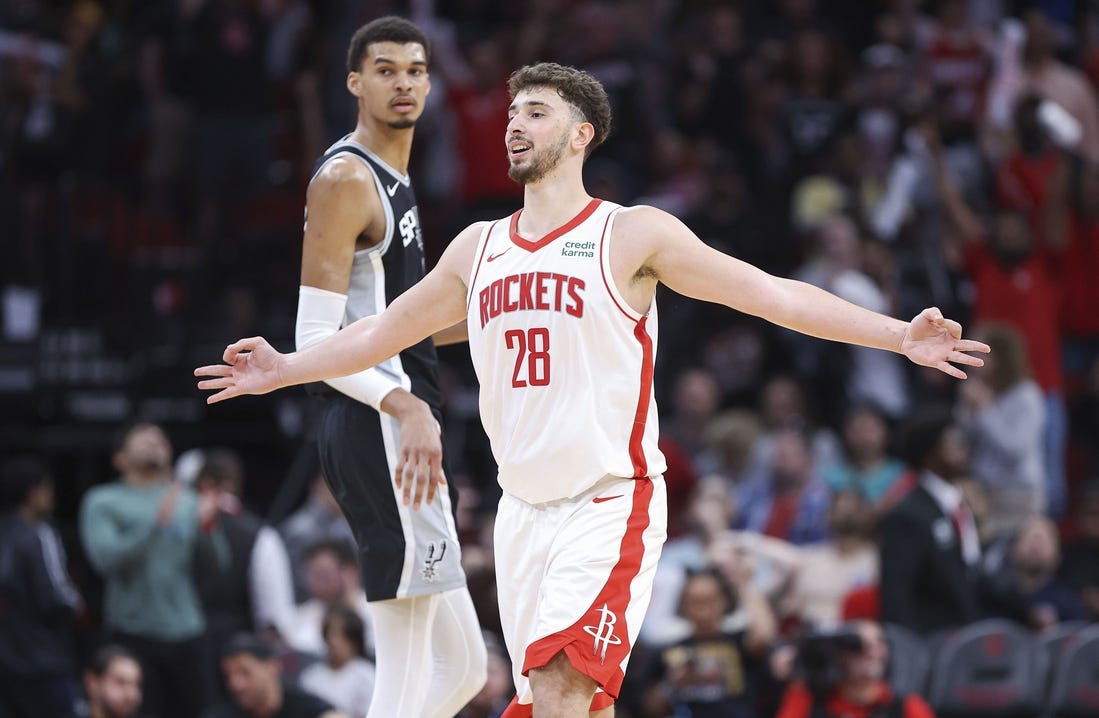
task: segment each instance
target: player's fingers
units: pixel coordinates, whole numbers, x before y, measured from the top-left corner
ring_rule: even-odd
[[[237,341],[227,346],[223,355],[223,359],[226,363],[230,364],[234,363],[237,355],[243,351],[251,351],[264,341],[261,337],[249,337]]]
[[[416,478],[414,474],[414,469],[410,466],[406,465],[405,469],[406,475],[403,480],[402,495],[403,505],[408,506],[411,504],[411,498],[413,486],[416,482]]]
[[[991,349],[989,345],[975,340],[960,340],[955,343],[954,347],[955,351],[964,352],[973,352],[990,353]]]
[[[956,339],[960,339],[962,334],[962,329],[961,324],[956,321],[946,318],[942,318],[938,324],[944,328]]]
[[[436,457],[432,462],[432,468],[431,479],[428,483],[428,492],[426,500],[427,504],[431,504],[440,486],[445,486],[446,482],[441,463],[441,457]]]
[[[401,489],[403,486],[403,481],[404,473],[408,466],[408,456],[407,451],[402,451],[394,470],[394,482],[397,489]]]
[[[931,323],[937,324],[943,319],[943,315],[941,311],[938,307],[928,307],[921,312],[920,316],[924,318],[927,321]]]
[[[431,468],[429,463],[425,454],[421,453],[417,460],[416,469],[416,478],[413,503],[413,508],[418,510],[424,497],[427,486],[431,481]]]
[[[231,377],[220,377],[218,378],[202,380],[197,383],[198,388],[205,390],[220,389],[226,388],[235,385],[235,380]]]
[[[949,362],[971,366],[980,367],[984,365],[984,360],[980,357],[975,356],[959,352],[953,352],[948,358]]]
[[[221,364],[201,366],[194,370],[195,377],[205,376],[209,377],[230,376],[233,371],[233,367]]]
[[[214,404],[238,395],[235,387],[229,387],[217,393],[207,397],[206,404]]]
[[[951,376],[958,379],[966,379],[967,375],[963,371],[944,361],[934,364],[934,367]]]

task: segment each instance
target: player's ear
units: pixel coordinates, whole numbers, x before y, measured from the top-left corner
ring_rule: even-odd
[[[588,122],[579,122],[576,127],[573,144],[577,149],[584,149],[593,141],[595,134],[594,126]]]
[[[361,85],[362,77],[360,73],[356,72],[350,72],[347,77],[346,82],[346,86],[350,93],[356,97],[361,97],[362,92]]]

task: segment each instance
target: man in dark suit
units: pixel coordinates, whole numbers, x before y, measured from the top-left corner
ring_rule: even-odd
[[[880,581],[881,617],[884,622],[896,623],[922,633],[952,628],[995,614],[1004,614],[1025,621],[1027,617],[1017,599],[983,575],[980,569],[981,547],[976,523],[957,482],[967,473],[969,456],[964,436],[947,411],[935,411],[915,418],[907,432],[905,446],[906,459],[919,471],[919,484],[885,516],[880,525],[881,576]]]

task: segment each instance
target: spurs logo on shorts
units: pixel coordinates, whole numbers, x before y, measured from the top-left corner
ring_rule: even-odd
[[[443,560],[447,549],[447,541],[442,541],[438,543],[433,542],[429,544],[427,554],[422,572],[423,579],[428,582],[434,582],[437,576],[436,565]]]
[[[610,645],[621,645],[621,639],[613,633],[614,627],[617,622],[617,615],[604,604],[598,611],[600,618],[598,626],[584,626],[583,630],[594,637],[593,646],[593,652],[600,655],[601,662],[605,662],[607,650]]]

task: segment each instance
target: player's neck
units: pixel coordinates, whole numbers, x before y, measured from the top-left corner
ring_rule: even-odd
[[[579,178],[571,179],[550,176],[541,182],[525,185],[523,210],[520,216],[518,230],[521,235],[529,237],[537,237],[542,236],[567,223],[584,209],[592,198],[586,191]]]
[[[376,122],[365,122],[360,119],[350,138],[366,147],[392,168],[402,174],[407,174],[413,138],[413,128],[394,129]]]

